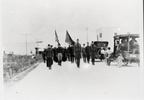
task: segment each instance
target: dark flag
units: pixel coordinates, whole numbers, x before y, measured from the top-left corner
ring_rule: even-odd
[[[55,31],[55,40],[59,45],[59,41],[58,36],[56,30]]]
[[[69,31],[66,31],[66,35],[65,42],[71,45],[74,45],[75,43],[70,36],[68,32]]]

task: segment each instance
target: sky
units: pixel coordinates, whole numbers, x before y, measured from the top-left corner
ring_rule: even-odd
[[[65,43],[66,31],[67,29],[74,42],[78,38],[82,44],[87,42],[87,31],[88,33],[88,42],[97,40],[97,35],[96,30],[102,27],[116,27],[120,29],[124,29],[123,33],[124,32],[136,33],[140,34],[142,33],[143,11],[142,0],[2,0],[2,21],[3,49],[8,53],[12,51],[17,54],[26,54],[26,33],[27,35],[27,52],[30,53],[30,51],[34,52],[35,50],[34,48],[37,46],[36,41],[43,41],[38,46],[42,49],[48,45],[46,44],[51,44],[55,46],[58,44],[55,41],[55,30],[56,30],[60,42],[62,46],[66,46],[69,44]],[[88,26],[88,32],[86,29]]]

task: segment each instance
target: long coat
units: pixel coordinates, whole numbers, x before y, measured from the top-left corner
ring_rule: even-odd
[[[94,44],[92,44],[91,47],[90,52],[91,50],[91,58],[94,59],[96,55],[96,48]]]
[[[81,44],[77,43],[76,43],[74,47],[74,51],[75,57],[76,59],[80,59],[81,57]]]
[[[53,50],[51,48],[47,48],[49,49],[46,49],[46,56],[45,54],[47,61],[47,67],[50,67],[53,63],[52,57],[53,58],[54,57]]]

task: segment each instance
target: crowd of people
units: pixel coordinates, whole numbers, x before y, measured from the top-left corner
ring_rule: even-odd
[[[93,40],[90,45],[88,41],[86,46],[84,43],[82,47],[80,43],[79,44],[79,39],[77,39],[76,43],[74,45],[70,45],[66,48],[64,48],[60,45],[62,44],[58,44],[58,47],[53,47],[52,45],[48,44],[47,48],[45,48],[42,54],[44,63],[46,63],[47,66],[50,70],[53,63],[54,62],[58,63],[59,66],[62,66],[62,62],[69,61],[72,63],[74,63],[74,61],[79,69],[80,67],[80,59],[83,59],[83,62],[86,63],[90,63],[90,59],[93,66],[94,64],[95,66],[95,59],[97,51],[96,48],[96,44],[95,46]],[[101,57],[99,58],[102,60],[106,59],[112,52],[110,49],[110,47],[106,48],[101,48],[100,53]]]

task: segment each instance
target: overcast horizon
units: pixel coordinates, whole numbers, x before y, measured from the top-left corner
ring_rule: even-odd
[[[4,49],[7,53],[11,51],[17,54],[25,54],[25,48],[26,38],[25,34],[30,34],[27,36],[28,48],[28,52],[33,51],[34,53],[34,49],[37,44],[36,43],[37,39],[44,42],[38,46],[44,48],[49,43],[55,46],[55,31],[56,29],[60,42],[63,46],[67,46],[67,43],[65,43],[66,31],[67,29],[71,36],[74,41],[79,38],[81,43],[85,43],[87,38],[86,39],[87,33],[86,29],[88,26],[88,37],[89,41],[96,41],[96,30],[103,27],[112,27],[120,29],[124,33],[128,32],[132,33],[141,34],[142,32],[142,21],[143,15],[142,13],[143,9],[142,4],[142,0],[2,0],[2,23],[3,45]]]

